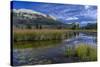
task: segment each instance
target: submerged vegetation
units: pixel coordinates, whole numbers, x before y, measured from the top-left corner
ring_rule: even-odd
[[[68,57],[77,57],[82,61],[96,61],[97,59],[97,48],[95,47],[84,44],[80,44],[76,47],[73,48],[75,49],[68,47],[70,48],[66,49],[65,55]]]

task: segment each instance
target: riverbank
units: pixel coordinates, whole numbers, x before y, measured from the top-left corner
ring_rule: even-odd
[[[74,35],[78,35],[78,31],[79,32],[91,32],[89,33],[94,32],[98,32],[95,30],[72,30],[58,29],[60,30],[56,29],[15,29],[17,30],[13,30],[13,38],[14,36],[13,40],[16,41],[27,41],[40,40],[64,40],[62,39],[68,38]],[[75,33],[76,31],[77,33]]]

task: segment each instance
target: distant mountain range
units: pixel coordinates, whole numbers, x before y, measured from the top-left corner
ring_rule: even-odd
[[[38,12],[32,10],[24,9],[17,9],[19,10],[14,9],[11,11],[12,15],[13,24],[16,25],[23,24],[24,25],[29,24],[34,25],[38,24],[45,25],[56,25],[65,24],[59,21],[54,17],[50,15],[48,15]]]

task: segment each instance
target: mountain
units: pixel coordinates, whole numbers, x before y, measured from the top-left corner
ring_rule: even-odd
[[[31,25],[29,26],[42,25],[60,25],[63,24],[61,25],[65,24],[59,21],[54,17],[52,15],[48,15],[35,11],[27,9],[13,9],[12,11],[11,9],[12,20],[14,28],[15,27],[24,26]]]
[[[97,23],[87,23],[86,25],[81,27],[81,28],[86,29],[97,29]]]

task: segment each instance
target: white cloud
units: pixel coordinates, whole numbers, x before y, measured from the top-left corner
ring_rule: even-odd
[[[74,17],[69,17],[65,20],[76,20],[80,18]]]
[[[93,18],[91,19],[96,19],[97,17],[97,11],[95,10],[88,10],[82,14],[85,16]]]
[[[85,9],[89,9],[91,7],[87,5],[83,7],[85,7]]]

